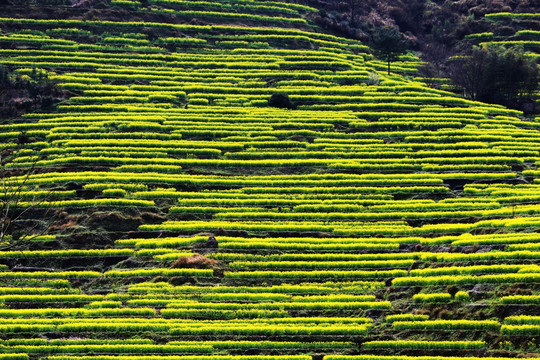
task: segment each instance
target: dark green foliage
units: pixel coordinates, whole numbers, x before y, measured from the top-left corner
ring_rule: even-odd
[[[391,62],[398,60],[400,55],[404,54],[407,49],[407,43],[398,30],[394,27],[388,26],[384,26],[375,29],[373,33],[373,42],[372,47],[377,57],[388,62],[388,74],[390,74],[390,66]]]
[[[538,67],[533,59],[525,55],[521,48],[508,48],[492,46],[486,48],[474,47],[468,55],[456,57],[451,63],[449,74],[454,84],[463,88],[465,95],[474,100],[499,104],[515,108],[522,99],[533,96],[538,84]]]
[[[292,109],[293,107],[288,95],[283,93],[273,93],[268,101],[269,106],[280,108]]]

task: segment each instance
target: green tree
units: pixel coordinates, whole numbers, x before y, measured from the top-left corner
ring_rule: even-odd
[[[399,31],[395,27],[389,26],[384,26],[375,29],[372,36],[373,40],[372,47],[377,57],[386,61],[388,65],[388,73],[390,76],[391,68],[391,62],[398,60],[400,55],[404,54],[406,52],[408,44]]]
[[[449,76],[454,84],[462,88],[466,96],[473,100],[499,104],[516,108],[522,98],[533,97],[538,87],[539,76],[538,67],[534,59],[525,54],[522,48],[517,47],[507,48],[500,46],[490,46],[488,47],[473,47],[468,55],[453,57],[449,70]]]

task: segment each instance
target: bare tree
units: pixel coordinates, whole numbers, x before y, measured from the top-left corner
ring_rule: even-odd
[[[344,2],[348,5],[349,11],[349,16],[351,24],[355,24],[357,18],[360,14],[360,12],[362,5],[359,0],[345,0]]]
[[[469,56],[462,55],[451,58],[451,65],[449,69],[449,75],[455,85],[459,86],[463,89],[465,96],[466,96],[473,100],[480,100],[484,95],[487,89],[487,85],[490,81],[489,76],[489,69],[490,63],[487,52],[479,48],[475,48]]]
[[[423,47],[422,53],[422,57],[425,62],[420,68],[421,73],[424,77],[431,78],[442,78],[446,76],[445,72],[448,59],[452,55],[451,50],[447,47],[443,45],[435,44],[429,44]]]
[[[30,179],[35,169],[35,163],[21,175],[14,177],[10,177],[10,171],[6,166],[6,157],[0,154],[0,250],[5,250],[16,249],[26,247],[31,240],[46,233],[49,229],[52,222],[48,216],[50,212],[50,208],[45,209],[40,218],[28,218],[32,211],[40,207],[51,199],[51,191],[45,191],[45,193],[34,193],[27,197],[27,191]]]

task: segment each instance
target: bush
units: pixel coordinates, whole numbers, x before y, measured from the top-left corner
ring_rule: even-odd
[[[283,93],[273,93],[268,101],[268,105],[273,107],[280,108],[292,109],[293,107],[288,95]]]

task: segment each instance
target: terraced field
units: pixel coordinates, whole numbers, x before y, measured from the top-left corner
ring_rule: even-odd
[[[138,16],[171,16],[176,22],[150,22],[1,17],[0,62],[27,80],[43,73],[70,96],[53,109],[28,114],[0,124],[1,150],[12,155],[6,167],[4,183],[21,190],[16,207],[28,219],[55,218],[54,226],[23,248],[6,248],[0,254],[0,360],[318,360],[433,360],[538,357],[540,333],[540,121],[504,107],[475,102],[413,80],[420,61],[413,55],[404,55],[387,76],[385,63],[375,59],[366,44],[322,33],[308,21],[313,9],[293,3],[236,0],[220,1],[149,0],[146,7],[138,1],[113,0],[110,7]],[[287,93],[294,104],[292,110],[269,107],[268,100],[273,93]],[[48,1],[48,5],[62,7],[63,2]]]

